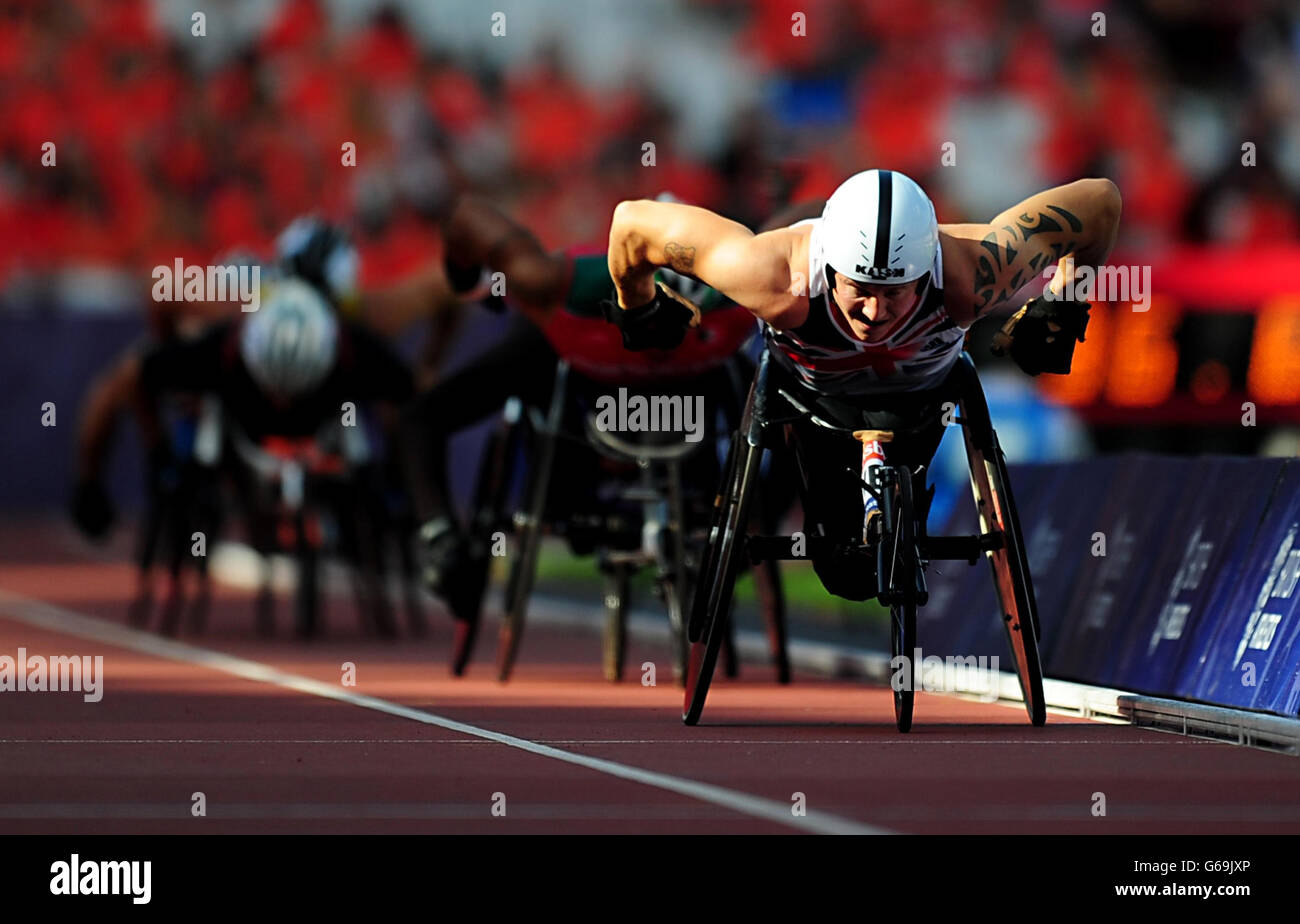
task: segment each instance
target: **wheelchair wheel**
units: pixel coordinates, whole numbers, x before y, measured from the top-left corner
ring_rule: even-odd
[[[994,432],[989,428],[989,451],[976,447],[968,426],[965,430],[972,488],[983,532],[1001,533],[1003,547],[987,552],[1002,613],[1003,625],[1031,724],[1042,726],[1046,719],[1041,662],[1038,647],[1038,615],[1021,528],[1017,517],[1004,457]]]
[[[551,478],[567,392],[568,365],[562,360],[557,366],[555,382],[544,430],[537,434],[535,460],[527,494],[527,507],[517,519],[517,546],[510,567],[505,600],[506,611],[498,642],[498,679],[503,682],[508,680],[516,661],[527,608],[536,574]]]
[[[485,592],[491,563],[491,550],[494,532],[510,528],[507,520],[513,474],[518,456],[521,433],[518,421],[519,407],[516,399],[511,399],[501,424],[492,434],[483,456],[483,467],[476,485],[470,538],[471,558],[468,567],[472,569],[471,585],[478,593],[479,605],[473,609],[473,618],[456,621],[453,642],[451,669],[454,676],[463,676],[471,658],[482,619],[482,597]]]
[[[298,538],[296,554],[298,568],[295,607],[296,630],[299,638],[315,638],[320,632],[320,614],[321,604],[319,590],[319,553],[307,535],[307,524],[301,515],[297,518],[296,527]]]
[[[701,572],[694,596],[688,634],[691,645],[688,662],[682,721],[688,725],[698,724],[721,648],[728,632],[730,606],[736,577],[741,564],[751,503],[757,479],[762,449],[751,445],[736,432],[732,438],[725,475],[715,502],[714,514],[705,567]]]
[[[905,470],[899,470],[893,489],[892,503],[883,506],[887,519],[882,534],[879,559],[883,567],[877,567],[882,585],[888,580],[891,618],[891,665],[910,665],[907,683],[900,684],[896,678],[891,680],[897,729],[904,733],[911,729],[916,687],[919,681],[920,665],[912,661],[917,647],[916,618],[917,614],[916,569],[918,565],[911,478]]]
[[[466,567],[470,576],[466,581],[477,595],[478,604],[473,610],[473,615],[468,619],[454,619],[451,671],[454,676],[463,676],[466,670],[474,648],[482,618],[482,598],[486,591],[491,559],[487,553],[474,547],[471,559]]]
[[[498,639],[498,679],[503,682],[508,680],[515,664],[522,636],[527,608],[535,577],[541,540],[541,524],[530,516],[519,529],[516,547],[509,570],[505,598],[505,616]]]
[[[685,684],[686,672],[689,646],[686,639],[685,610],[683,603],[685,582],[680,576],[673,580],[661,580],[660,589],[668,615],[670,630],[670,640],[674,680],[681,685]]]
[[[613,571],[607,576],[604,600],[606,623],[603,644],[603,672],[606,680],[616,682],[622,680],[626,652],[627,630],[626,624],[629,601],[630,569],[625,565],[613,565]]]

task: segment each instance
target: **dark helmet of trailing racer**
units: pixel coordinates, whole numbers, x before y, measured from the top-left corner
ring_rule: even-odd
[[[822,249],[828,284],[833,288],[836,271],[860,283],[891,285],[916,281],[932,270],[938,245],[938,228],[935,210],[930,199],[915,181],[898,171],[873,169],[855,174],[839,186],[826,202],[822,217]]]
[[[703,312],[708,311],[723,303],[726,299],[721,293],[697,279],[677,272],[666,267],[660,267],[655,274],[655,279],[662,282],[669,288],[693,303]],[[669,191],[662,191],[655,198],[655,202],[682,203],[684,202]]]
[[[360,256],[346,232],[316,216],[301,216],[289,224],[277,239],[276,250],[283,273],[303,279],[315,286],[340,309],[346,312],[354,311],[359,303]]]
[[[338,319],[321,293],[314,287],[298,279],[285,278],[275,282],[258,310],[246,319],[240,333],[240,355],[249,373],[259,387],[271,397],[292,400],[318,386],[333,369],[338,353]]]

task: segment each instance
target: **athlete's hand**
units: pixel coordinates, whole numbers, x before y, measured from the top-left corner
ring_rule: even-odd
[[[992,352],[998,356],[1010,353],[1012,359],[1028,374],[1036,376],[1042,373],[1069,374],[1076,341],[1083,343],[1091,306],[1086,301],[1041,297],[1029,301],[1007,321],[993,339]]]
[[[690,327],[698,326],[700,319],[700,309],[690,301],[660,282],[654,297],[642,305],[624,309],[612,300],[602,301],[601,306],[605,318],[620,329],[625,349],[636,351],[648,349],[672,349],[680,345]]]

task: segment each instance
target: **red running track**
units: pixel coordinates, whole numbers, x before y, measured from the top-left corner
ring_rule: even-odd
[[[608,684],[599,677],[599,638],[529,628],[515,681],[500,685],[484,659],[461,681],[447,675],[449,622],[437,617],[432,638],[386,643],[360,638],[344,605],[331,601],[329,639],[302,646],[289,640],[254,641],[248,594],[219,591],[208,635],[172,642],[123,627],[134,573],[118,559],[94,559],[63,529],[46,525],[0,540],[0,654],[103,655],[103,701],[87,704],[79,693],[0,693],[0,833],[298,832],[567,833],[949,832],[960,833],[1300,833],[1300,764],[1294,757],[1052,714],[1045,728],[1031,728],[1022,709],[919,693],[913,732],[898,734],[887,689],[799,676],[792,687],[776,686],[765,668],[748,666],[738,682],[716,681],[701,727],[680,725],[680,691],[668,681],[666,652],[633,642],[628,664],[656,661],[661,685]],[[341,685],[343,662],[356,664],[356,686]],[[1095,792],[1106,793],[1106,817],[1091,815]],[[193,795],[202,792],[207,816],[192,815]],[[791,812],[796,793],[803,793],[807,815]],[[491,638],[484,638],[481,658],[491,658]]]

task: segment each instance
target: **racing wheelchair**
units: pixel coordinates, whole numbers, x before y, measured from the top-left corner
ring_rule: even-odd
[[[267,638],[275,633],[275,599],[271,588],[270,556],[276,552],[291,554],[297,569],[294,605],[295,634],[304,639],[321,635],[323,603],[321,591],[323,558],[336,551],[348,565],[357,613],[363,634],[394,639],[398,631],[383,579],[382,541],[376,518],[381,499],[372,482],[368,441],[357,429],[330,423],[311,437],[266,437],[255,442],[233,421],[228,421],[229,475],[244,503],[251,541],[264,560],[256,605],[257,634]],[[413,617],[412,631],[419,631]]]
[[[621,433],[598,425],[592,398],[611,389],[574,371],[566,360],[560,360],[546,411],[512,398],[488,444],[477,485],[469,541],[482,550],[493,536],[510,536],[511,545],[497,655],[497,677],[508,681],[518,656],[544,536],[563,537],[576,555],[594,554],[604,578],[603,675],[612,682],[622,679],[627,645],[627,620],[633,575],[648,568],[667,612],[674,675],[684,683],[687,652],[684,611],[702,558],[709,499],[689,487],[717,477],[716,424],[704,422],[702,439],[686,442],[680,433],[646,432]],[[756,589],[767,620],[772,657],[780,683],[790,679],[785,639],[784,603],[774,561],[756,569]],[[721,369],[700,378],[651,386],[678,393],[704,393],[734,407],[721,409],[730,422],[739,417],[740,380],[733,369]],[[463,673],[475,642],[478,621],[458,624],[453,650],[452,673]],[[729,676],[738,670],[731,630],[719,642]],[[486,580],[486,560],[479,554],[482,572],[475,577]],[[522,478],[524,456],[531,463]]]
[[[753,380],[737,430],[732,433],[721,483],[715,499],[707,549],[686,627],[690,646],[682,716],[687,726],[700,721],[726,628],[737,571],[746,563],[802,557],[842,556],[876,572],[877,599],[890,610],[891,644],[892,664],[908,663],[917,649],[916,610],[929,600],[924,573],[931,560],[965,560],[974,565],[981,554],[989,561],[1002,613],[1003,626],[1031,724],[1041,726],[1046,718],[1038,643],[1039,620],[1026,551],[1005,462],[973,361],[963,352],[943,386],[956,403],[966,447],[972,492],[979,516],[980,534],[967,536],[929,536],[926,530],[925,467],[873,466],[865,489],[876,498],[880,513],[870,543],[861,535],[807,536],[801,549],[793,536],[751,535],[751,519],[763,450],[777,448],[775,433],[790,435],[794,425],[811,426],[849,441],[863,436],[862,425],[835,415],[776,368],[765,350]],[[897,728],[906,733],[912,726],[915,683],[892,683]],[[807,495],[806,467],[798,463],[803,497]],[[797,461],[801,451],[797,437],[790,441]]]

